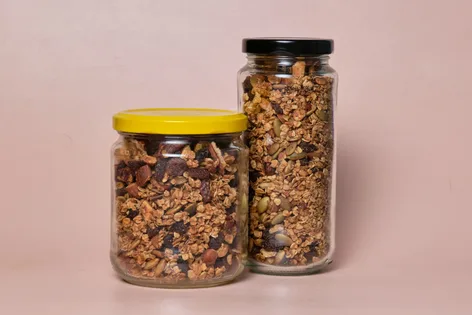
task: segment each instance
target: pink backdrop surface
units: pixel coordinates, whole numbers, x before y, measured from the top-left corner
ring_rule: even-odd
[[[121,1],[0,0],[0,182],[1,210],[0,249],[0,314],[132,314],[138,313],[181,314],[285,314],[292,310],[321,314],[471,314],[472,219],[471,110],[472,3],[466,0],[356,1],[266,1]],[[246,62],[241,50],[241,38],[253,36],[310,36],[334,38],[336,47],[330,63],[340,74],[337,115],[338,149],[337,252],[334,266],[327,272],[316,276],[280,278],[250,274],[232,285],[208,290],[176,291],[146,289],[128,285],[115,278],[108,261],[110,205],[109,149],[117,136],[110,123],[113,112],[134,107],[191,107],[236,108],[236,71]]]

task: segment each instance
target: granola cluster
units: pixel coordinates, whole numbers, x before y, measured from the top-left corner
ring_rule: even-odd
[[[149,136],[138,138],[131,135],[126,135],[123,142],[115,150],[114,180],[115,184],[114,251],[112,260],[116,268],[128,277],[135,279],[155,280],[161,282],[193,281],[223,278],[228,275],[234,275],[241,271],[247,243],[247,221],[244,214],[248,209],[244,207],[247,185],[247,176],[243,176],[247,152],[224,141],[219,142],[187,139],[187,141],[163,141]]]
[[[308,65],[299,60],[288,70],[290,74],[281,76],[258,74],[249,75],[243,83],[243,109],[249,120],[249,128],[246,137],[250,151],[249,155],[250,161],[250,191],[249,254],[252,259],[264,264],[292,266],[313,264],[318,262],[326,256],[329,250],[329,215],[331,176],[333,157],[333,144],[332,103],[333,81],[331,77],[317,75],[313,65]]]

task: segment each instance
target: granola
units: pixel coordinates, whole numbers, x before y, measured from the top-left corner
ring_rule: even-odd
[[[243,83],[243,109],[249,120],[249,127],[246,137],[249,146],[250,170],[249,176],[250,182],[249,202],[250,212],[249,235],[249,256],[257,262],[270,265],[293,266],[316,264],[326,257],[330,248],[330,192],[333,161],[333,130],[332,109],[333,78],[317,75],[312,64],[308,65],[303,61],[296,61],[289,70],[289,74],[280,75],[250,74]]]
[[[114,177],[115,189],[113,238],[114,242],[112,260],[116,268],[128,278],[143,280],[154,280],[160,283],[173,283],[181,281],[193,281],[219,279],[240,273],[245,258],[247,239],[247,183],[246,169],[247,152],[231,144],[231,141],[222,141],[181,137],[179,141],[169,141],[161,137],[124,135],[122,142],[114,149]]]

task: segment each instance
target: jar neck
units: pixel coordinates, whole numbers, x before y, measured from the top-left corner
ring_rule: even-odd
[[[247,64],[250,66],[254,65],[255,66],[275,64],[280,65],[292,65],[298,61],[302,61],[308,64],[315,64],[321,66],[329,65],[329,55],[324,55],[302,56],[294,56],[272,55],[247,54]]]

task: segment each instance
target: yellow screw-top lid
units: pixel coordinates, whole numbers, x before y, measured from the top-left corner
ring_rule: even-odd
[[[234,111],[213,109],[187,108],[151,108],[147,109],[135,109],[123,111],[118,113],[113,116],[113,128],[120,132],[150,134],[178,135],[235,133],[245,131],[247,127],[247,119],[245,115]]]

